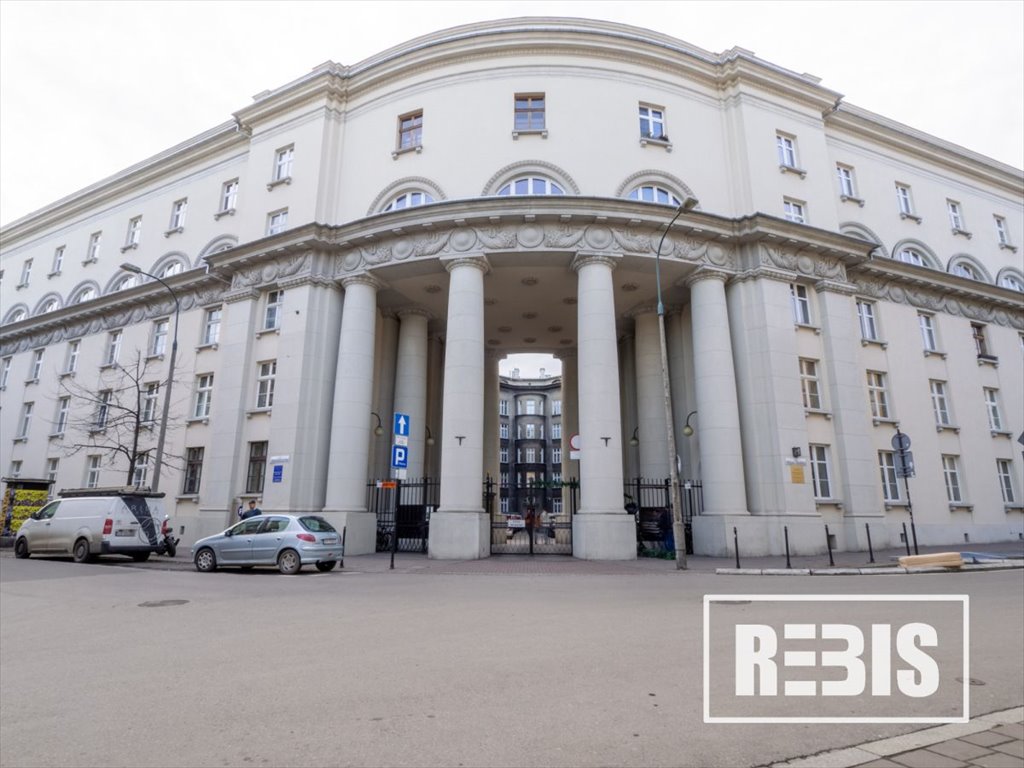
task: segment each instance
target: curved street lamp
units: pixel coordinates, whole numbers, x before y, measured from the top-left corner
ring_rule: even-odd
[[[174,330],[168,369],[168,375],[164,395],[161,420],[156,450],[156,455],[154,467],[154,476],[151,488],[153,492],[158,491],[161,476],[165,443],[169,412],[169,406],[174,374],[178,341],[178,326],[180,311],[180,306],[178,298],[174,290],[162,279],[156,275],[144,271],[140,268],[130,263],[123,263],[120,268],[129,273],[147,276],[157,281],[171,294],[175,307]]]
[[[698,199],[688,196],[679,206],[663,232],[657,247],[655,260],[657,292],[657,307],[665,414],[667,433],[670,474],[673,532],[677,569],[687,569],[686,555],[685,534],[682,518],[682,509],[679,478],[678,456],[676,447],[672,412],[671,389],[664,316],[665,312],[662,297],[660,267],[660,254],[667,235],[672,226],[682,214],[693,210],[698,204]]]

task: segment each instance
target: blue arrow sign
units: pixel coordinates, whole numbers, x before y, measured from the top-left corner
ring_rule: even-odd
[[[403,413],[395,412],[394,415],[394,435],[399,436],[408,436],[409,432],[410,420],[408,415]]]
[[[394,445],[396,446],[392,446],[392,454],[391,467],[395,469],[406,469],[408,465],[408,449],[404,446]]]

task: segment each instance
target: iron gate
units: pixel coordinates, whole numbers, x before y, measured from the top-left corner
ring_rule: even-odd
[[[376,551],[381,552],[391,551],[394,545],[397,551],[426,553],[428,547],[430,514],[439,504],[439,480],[435,478],[424,478],[416,480],[371,480],[367,487],[367,510],[375,513],[377,522]]]
[[[671,484],[669,479],[659,480],[636,478],[625,483],[624,494],[627,511],[635,515],[637,530],[637,555],[666,552],[672,542],[666,528],[671,528]],[[680,491],[686,554],[693,554],[692,517],[701,513],[702,505],[702,483],[690,480],[680,480]]]
[[[579,485],[576,480],[531,483],[525,486],[504,486],[496,488],[493,480],[489,477],[485,485],[485,505],[491,521],[491,554],[549,554],[572,555],[572,521],[577,509]]]

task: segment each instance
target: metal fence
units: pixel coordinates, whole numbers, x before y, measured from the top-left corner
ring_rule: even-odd
[[[397,551],[427,553],[430,517],[439,504],[440,481],[435,477],[409,480],[371,480],[367,487],[367,509],[377,516],[376,552],[391,551],[397,544]]]
[[[635,478],[624,483],[624,501],[627,511],[635,515],[637,531],[637,554],[664,553],[674,548],[671,526],[672,493],[670,479],[655,479]],[[700,482],[689,480],[680,480],[680,492],[686,554],[693,554],[692,518],[702,512],[702,487]]]

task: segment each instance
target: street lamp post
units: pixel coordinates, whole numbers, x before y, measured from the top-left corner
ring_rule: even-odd
[[[675,547],[676,569],[687,569],[686,554],[685,533],[683,524],[678,462],[678,456],[675,441],[669,367],[664,316],[665,312],[662,297],[660,267],[660,255],[666,236],[675,222],[681,215],[694,209],[699,202],[693,197],[687,197],[677,209],[675,214],[666,227],[659,241],[655,259],[657,294],[657,308],[660,344],[660,351],[670,474],[673,532]]]
[[[168,375],[164,395],[161,420],[157,443],[154,467],[154,476],[151,488],[153,492],[158,491],[160,482],[169,413],[169,407],[175,368],[178,339],[178,326],[180,311],[180,306],[178,298],[175,292],[164,280],[157,276],[144,271],[140,268],[130,263],[122,263],[121,269],[128,272],[149,277],[159,282],[171,295],[174,302],[175,310],[173,335],[168,370]]]

